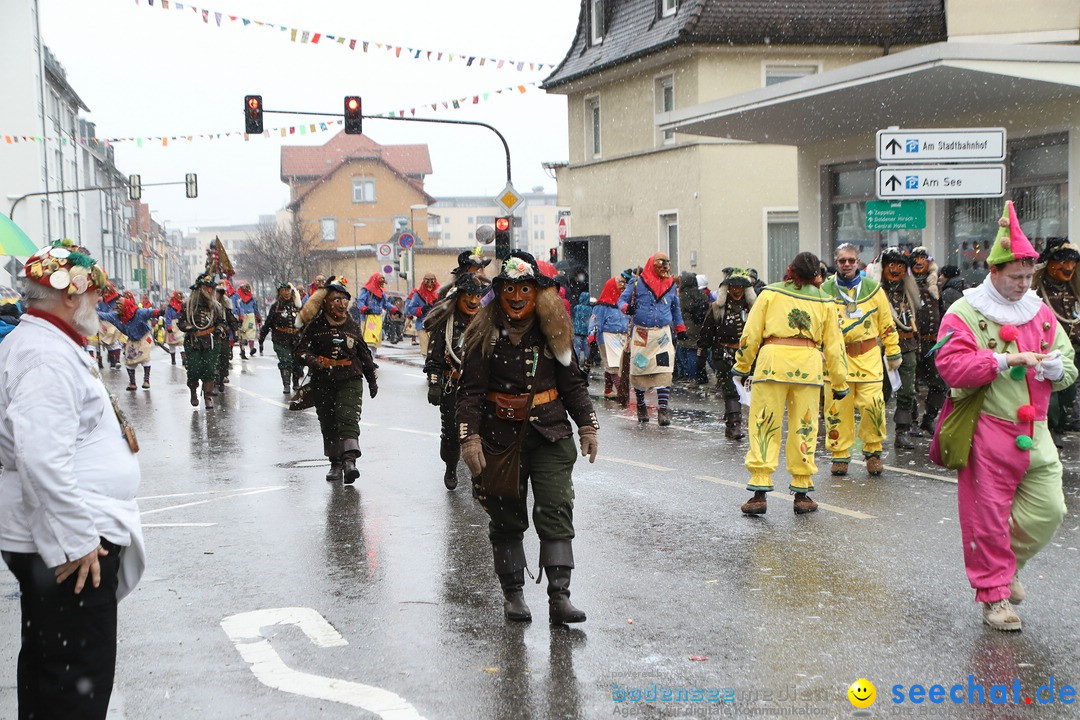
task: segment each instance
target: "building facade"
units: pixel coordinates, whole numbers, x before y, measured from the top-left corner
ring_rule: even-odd
[[[472,247],[477,244],[476,231],[480,225],[494,225],[495,219],[503,213],[502,209],[494,203],[493,198],[482,196],[455,196],[438,198],[436,207],[433,211],[432,241],[440,247]],[[558,204],[558,196],[552,193],[544,193],[541,186],[521,195],[524,201],[514,212],[513,242],[515,247],[526,250],[539,259],[548,259],[550,250],[559,246],[558,227],[560,213],[570,209]]]

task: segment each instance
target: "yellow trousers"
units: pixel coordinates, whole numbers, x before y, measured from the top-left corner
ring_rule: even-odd
[[[762,381],[753,383],[748,423],[749,447],[745,460],[745,465],[751,476],[747,486],[749,491],[773,491],[772,474],[778,466],[783,418],[786,407],[788,419],[786,454],[787,468],[792,477],[789,488],[797,492],[814,491],[813,478],[817,471],[813,456],[816,448],[821,386]]]
[[[849,382],[850,393],[841,400],[832,400],[831,393],[827,394],[825,419],[826,423],[826,447],[832,454],[834,461],[844,462],[850,459],[856,431],[855,426],[854,410],[858,408],[860,416],[858,435],[863,444],[863,452],[865,456],[880,455],[885,437],[885,406],[881,381],[867,382]]]

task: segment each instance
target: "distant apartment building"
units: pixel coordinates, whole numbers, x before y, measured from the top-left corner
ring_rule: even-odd
[[[480,225],[493,225],[496,218],[502,214],[502,209],[494,203],[494,198],[485,196],[454,196],[438,198],[432,213],[432,240],[440,247],[472,247],[477,244],[476,231]],[[570,209],[557,204],[557,196],[553,193],[544,193],[540,186],[523,195],[524,201],[514,212],[513,238],[515,247],[526,250],[539,259],[547,259],[550,250],[559,246],[558,227],[560,212]]]

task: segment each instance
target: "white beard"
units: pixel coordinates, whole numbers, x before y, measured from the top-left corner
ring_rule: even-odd
[[[83,335],[88,337],[97,334],[100,328],[100,320],[97,314],[95,295],[91,293],[84,293],[80,298],[80,302],[74,313],[72,320],[72,325],[76,331]]]

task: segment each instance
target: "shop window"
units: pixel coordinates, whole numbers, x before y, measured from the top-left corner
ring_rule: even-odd
[[[829,210],[830,246],[824,260],[831,266],[835,248],[844,243],[851,243],[858,248],[860,262],[865,265],[873,261],[884,247],[897,246],[908,250],[922,244],[923,230],[870,231],[865,228],[866,203],[876,199],[875,178],[875,166],[871,163],[854,163],[849,165],[834,166],[827,169],[830,200]]]

